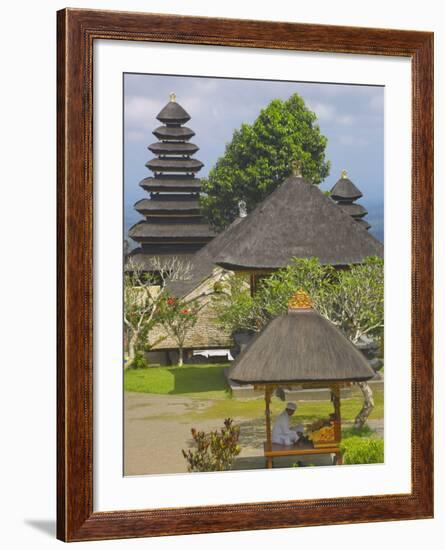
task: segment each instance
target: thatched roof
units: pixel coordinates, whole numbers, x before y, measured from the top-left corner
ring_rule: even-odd
[[[368,230],[371,226],[366,220],[360,219],[356,219],[355,222],[361,225],[361,227],[365,228],[365,230]]]
[[[201,190],[200,180],[195,178],[192,176],[185,176],[181,177],[177,176],[173,177],[166,177],[160,176],[156,177],[146,177],[138,184],[147,191],[152,192],[192,192],[197,193]]]
[[[353,201],[363,196],[361,192],[347,176],[345,172],[344,172],[341,177],[333,187],[330,192],[330,196],[335,200],[341,201],[342,200]]]
[[[147,148],[155,154],[163,155],[168,154],[177,154],[191,155],[200,150],[198,146],[192,143],[183,143],[161,142],[155,142],[157,143],[150,144]]]
[[[175,101],[169,101],[165,107],[159,113],[156,118],[160,121],[164,123],[184,123],[190,120],[190,116],[181,105]]]
[[[162,264],[166,265],[174,259],[178,259],[184,264],[190,264],[194,255],[194,252],[187,251],[183,252],[177,247],[173,250],[164,250],[157,246],[151,251],[143,250],[139,247],[134,249],[129,253],[128,257],[141,269],[148,272],[153,271],[153,261],[156,257]],[[127,264],[125,269],[127,272]]]
[[[313,309],[295,309],[274,319],[251,341],[234,362],[229,373],[229,378],[238,383],[260,384],[267,383],[314,383],[323,382],[331,383],[349,381],[363,381],[371,379],[375,373],[362,354],[343,334],[339,329]]]
[[[156,158],[152,159],[145,164],[151,170],[157,172],[194,172],[198,171],[203,167],[203,163],[198,160],[179,157],[177,158]]]
[[[187,295],[203,281],[212,275],[212,274],[217,267],[214,260],[215,257],[230,239],[233,228],[243,219],[238,217],[225,230],[218,234],[211,241],[198,251],[194,255],[191,259],[191,278],[186,281],[177,281],[169,284],[169,292],[173,295],[179,297],[183,297]]]
[[[223,267],[236,270],[273,269],[285,267],[293,257],[302,258],[317,257],[322,264],[330,264],[336,266],[361,263],[367,256],[383,256],[383,245],[350,216],[340,208],[316,186],[297,176],[291,176],[235,227],[223,249],[216,255],[215,262]]]
[[[343,211],[354,218],[359,218],[363,217],[368,213],[366,209],[360,204],[346,203],[341,203],[342,202],[338,203],[338,205]]]
[[[144,215],[150,215],[167,213],[170,214],[173,212],[183,215],[200,215],[200,208],[199,203],[196,197],[184,195],[186,198],[175,199],[175,196],[167,195],[169,196],[162,195],[165,197],[163,200],[155,198],[156,199],[141,199],[134,204],[134,209]]]
[[[163,139],[183,140],[187,140],[194,136],[195,132],[191,129],[187,127],[167,126],[160,126],[153,131],[153,134],[159,139]]]
[[[178,241],[190,240],[197,237],[200,241],[213,238],[215,234],[211,228],[207,224],[198,222],[178,223],[153,223],[143,220],[132,226],[127,234],[136,241],[146,242],[166,239],[174,239]]]

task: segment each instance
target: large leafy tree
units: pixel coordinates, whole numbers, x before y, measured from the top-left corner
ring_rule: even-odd
[[[325,160],[326,137],[322,135],[316,120],[316,114],[308,109],[303,99],[297,94],[293,94],[286,102],[275,98],[260,114],[253,124],[242,124],[240,128],[234,132],[232,140],[226,147],[224,154],[210,171],[208,178],[201,179],[203,193],[201,197],[202,209],[208,220],[214,227],[221,229],[227,226],[238,214],[238,202],[245,201],[249,212],[279,185],[291,172],[291,165],[296,161],[300,164],[302,175],[317,185],[329,175],[330,162]]]

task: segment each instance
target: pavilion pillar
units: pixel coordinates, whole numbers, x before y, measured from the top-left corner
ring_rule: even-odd
[[[340,385],[336,385],[332,387],[331,386],[332,400],[334,407],[335,420],[334,421],[334,438],[337,445],[339,445],[341,441],[341,402]],[[340,466],[343,462],[341,452],[336,453],[336,459],[335,463]]]
[[[271,428],[271,422],[270,405],[272,389],[266,385],[265,392],[265,406],[266,428],[266,444],[269,451],[273,450],[272,449]],[[268,467],[271,467],[271,465],[268,464]]]
[[[336,443],[341,441],[341,417],[340,394],[340,385],[336,385],[331,387],[332,399],[334,410],[335,417],[334,424],[334,435]]]

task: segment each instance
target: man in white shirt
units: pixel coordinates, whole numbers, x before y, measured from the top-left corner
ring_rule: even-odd
[[[278,416],[272,431],[272,443],[284,445],[292,445],[298,441],[304,430],[303,426],[298,426],[291,428],[289,422],[290,417],[295,413],[297,406],[294,402],[290,402],[286,404],[286,409]]]

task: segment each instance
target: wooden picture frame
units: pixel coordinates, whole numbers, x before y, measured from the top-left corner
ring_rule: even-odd
[[[58,442],[57,537],[65,541],[74,541],[277,528],[301,526],[425,518],[433,516],[433,238],[433,34],[427,32],[326,26],[320,25],[205,18],[150,14],[66,9],[58,12],[57,96],[58,122],[58,378]],[[196,507],[107,512],[93,512],[93,180],[92,142],[93,116],[93,42],[98,39],[265,48],[302,51],[409,57],[412,65],[412,432],[411,493],[403,494]]]

